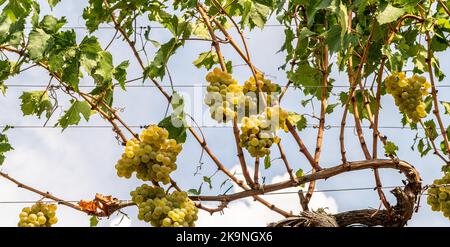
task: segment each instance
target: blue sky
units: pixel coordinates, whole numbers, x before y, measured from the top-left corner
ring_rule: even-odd
[[[120,199],[129,199],[129,192],[142,183],[136,179],[125,180],[116,176],[114,166],[122,151],[110,129],[68,129],[62,133],[60,129],[13,129],[8,133],[15,150],[8,154],[8,158],[1,170],[25,183],[68,200],[92,199],[96,193],[110,194]],[[129,88],[127,92],[116,91],[114,106],[121,108],[121,117],[131,125],[141,125],[157,123],[164,117],[166,101],[154,87],[142,88]],[[278,52],[284,39],[283,27],[268,27],[263,30],[256,30],[246,34],[254,65],[282,86],[286,83],[285,73],[277,69],[284,62],[284,54]],[[250,225],[261,226],[282,218],[250,200],[244,200],[230,204],[224,215],[209,216],[202,212],[198,224],[202,226],[227,226]],[[210,42],[188,42],[170,61],[169,67],[175,85],[204,85],[207,71],[196,69],[192,64],[199,53],[210,50]],[[410,149],[415,132],[405,129],[381,129],[382,133],[400,146],[399,157],[417,166],[426,185],[441,176],[440,169],[442,163],[433,156],[422,158]],[[198,188],[203,175],[210,176],[215,170],[214,163],[204,154],[201,175],[193,176],[201,154],[200,146],[190,134],[178,161],[178,168],[173,177],[185,189]],[[312,204],[313,208],[328,207],[330,212],[367,208],[379,208],[379,199],[375,191],[357,191],[353,192],[338,192],[316,193]],[[221,162],[231,169],[237,169],[238,160],[235,151],[234,137],[230,128],[203,128],[208,144]],[[18,98],[23,90],[36,90],[32,89],[11,87],[5,97],[0,97],[0,125],[42,125],[45,121],[29,117],[22,117]],[[317,186],[319,190],[340,188],[369,187],[375,186],[372,170],[345,174],[325,181],[320,181]],[[339,128],[326,130],[321,161],[322,167],[330,167],[340,163],[339,138]],[[51,13],[57,16],[67,16],[69,26],[83,26],[82,11],[88,1],[63,1]],[[188,100],[187,111],[196,117],[200,125],[207,125],[208,118],[200,119],[208,109],[198,107],[202,102],[204,88],[176,88]],[[450,221],[438,213],[431,212],[423,197],[420,210],[410,222],[409,226],[450,226]],[[19,189],[8,181],[0,179],[0,201],[31,201],[40,199],[38,195]],[[125,60],[130,60],[129,79],[139,77],[141,73],[129,49],[118,39],[110,49],[116,65]],[[298,151],[297,146],[290,135],[281,134],[283,145],[289,161],[295,170],[301,168],[309,172],[308,162]],[[61,206],[58,213],[60,220],[59,226],[88,226],[89,220],[86,215]],[[6,84],[46,84],[49,78],[45,71],[35,69],[8,80]],[[380,126],[400,126],[400,116],[390,97],[384,97]],[[0,204],[0,226],[12,226],[17,223],[19,211],[27,204]],[[301,108],[300,101],[306,98],[299,90],[290,89],[282,104],[284,108],[301,113],[311,113],[311,108]],[[361,160],[363,156],[354,130],[346,129],[346,139],[349,160]],[[297,211],[299,207],[297,194],[287,195],[265,196],[265,198],[285,209]],[[287,174],[281,161],[274,161],[272,167],[261,172],[267,182],[279,181]],[[401,185],[401,176],[394,171],[381,170],[383,185],[388,186]],[[311,151],[315,146],[316,130],[311,128],[299,133]],[[212,191],[204,185],[203,193],[212,195],[225,190],[219,188],[225,177],[217,174],[214,178]],[[132,219],[122,221],[122,225],[141,226],[146,225],[136,219],[136,208],[128,208],[123,211]],[[235,67],[233,76],[242,83],[251,75],[247,67]],[[114,34],[114,30],[103,29],[95,33],[105,47]],[[334,114],[328,116],[326,124],[335,126],[340,124],[342,109],[337,107]],[[170,37],[164,30],[153,29],[151,33],[152,38],[163,42]],[[229,47],[223,47],[225,56],[236,64],[243,63]],[[331,75],[339,85],[347,84],[345,76],[335,72]],[[100,221],[101,226],[116,225],[118,218],[114,217]],[[108,125],[95,115],[88,125]],[[442,68],[448,67],[449,59],[440,53]],[[441,100],[447,100],[448,88],[441,88]],[[60,102],[66,110],[68,98],[60,94]],[[42,14],[51,12],[44,0],[42,1]],[[79,39],[88,34],[86,30],[76,29]],[[370,144],[372,132],[366,129],[366,138]],[[272,157],[278,157],[277,149],[272,149]],[[337,103],[338,98],[332,97],[329,103]],[[148,50],[150,54],[156,49],[149,45]],[[351,116],[347,125],[354,125]],[[84,85],[93,85],[87,79]],[[163,84],[168,86],[168,80],[164,79]],[[334,93],[338,94],[340,89],[336,88]],[[62,110],[58,110],[57,115],[62,114]],[[315,104],[316,111],[321,108]],[[252,159],[246,154],[247,161]],[[448,117],[443,120],[448,124]],[[390,194],[389,199],[395,203]],[[152,85],[147,81],[144,85]]]

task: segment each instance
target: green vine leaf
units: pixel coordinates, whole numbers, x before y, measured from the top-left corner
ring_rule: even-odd
[[[377,19],[380,25],[386,24],[395,21],[403,15],[406,11],[404,8],[399,8],[392,6],[390,3],[386,5],[386,6],[380,13],[377,17]]]
[[[3,165],[4,162],[6,158],[5,153],[11,151],[15,149],[10,145],[8,138],[5,133],[7,130],[11,128],[10,126],[6,126],[2,131],[0,134],[0,166]]]
[[[43,113],[46,112],[46,117],[48,118],[50,117],[52,112],[53,106],[48,95],[47,91],[32,91],[30,92],[23,92],[23,93],[20,97],[21,101],[22,101],[21,105],[21,109],[24,115],[24,116],[31,115],[35,115],[39,117],[40,118]]]
[[[51,8],[52,7],[53,8],[54,7],[62,0],[47,0]]]
[[[271,166],[271,160],[270,155],[266,155],[264,159],[264,165],[265,169],[269,169]]]
[[[441,101],[441,103],[445,110],[445,114],[448,115],[450,115],[450,102],[447,102]]]
[[[30,32],[28,41],[29,43],[27,47],[29,54],[30,58],[34,60],[38,61],[44,58],[45,53],[48,51],[54,41],[52,36],[51,35],[46,33],[43,29],[34,29]]]
[[[80,52],[80,62],[81,66],[85,69],[89,76],[90,75],[91,75],[96,67],[97,67],[97,59],[98,55],[102,50],[102,49],[96,37],[92,37],[86,36],[82,41],[79,46]]]
[[[68,127],[72,125],[78,125],[81,119],[81,114],[87,122],[89,120],[92,113],[90,104],[88,102],[84,101],[71,100],[72,106],[65,113],[62,118],[58,121],[58,125],[60,125],[63,129],[64,130]]]
[[[179,116],[169,116],[165,118],[158,124],[158,126],[166,129],[169,133],[169,138],[177,141],[177,143],[182,143],[186,142],[187,137],[186,128],[184,125],[184,118],[180,118]],[[176,122],[174,123],[180,123],[180,126],[172,123]]]
[[[186,128],[187,124],[185,120],[184,103],[182,96],[175,92],[172,96],[171,104],[173,109],[173,113],[169,116],[163,119],[158,125],[158,126],[166,129],[169,133],[169,138],[173,139],[177,141],[177,143],[185,143],[187,136]]]
[[[197,196],[201,194],[201,191],[200,191],[196,189],[189,189],[187,192],[192,195],[196,195]]]
[[[97,226],[99,222],[99,220],[97,216],[92,216],[90,219],[90,227],[97,227]]]
[[[121,89],[125,91],[126,90],[125,85],[125,83],[127,75],[127,69],[129,66],[129,60],[125,61],[120,64],[115,68],[113,76],[114,76],[114,79],[118,81],[121,88]]]
[[[219,63],[219,58],[216,52],[215,52],[209,51],[211,52],[204,52],[199,55],[198,59],[193,62],[193,63],[197,68],[201,68],[203,67],[207,70],[209,70],[215,65]]]
[[[203,179],[203,181],[207,183],[210,189],[214,188],[212,186],[212,182],[211,177],[204,176]]]
[[[320,70],[316,68],[310,66],[308,62],[303,62],[298,65],[297,69],[294,74],[290,72],[288,75],[289,80],[293,81],[294,86],[302,89],[305,95],[312,95],[318,98],[321,98],[322,89],[320,87],[322,80],[322,74]]]
[[[397,151],[399,150],[398,146],[394,143],[390,141],[388,141],[386,145],[384,147],[385,151],[385,155],[387,156],[392,155],[396,155]]]
[[[176,51],[181,45],[181,43],[175,38],[174,38],[169,41],[161,46],[159,50],[157,52],[152,62],[149,66],[145,68],[144,75],[144,79],[149,78],[161,78],[161,79],[165,76],[166,72],[166,66],[169,60],[169,59]]]

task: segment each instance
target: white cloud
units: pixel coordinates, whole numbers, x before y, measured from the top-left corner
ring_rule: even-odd
[[[269,223],[278,221],[282,219],[282,216],[250,198],[246,198],[229,204],[222,215],[217,213],[212,216],[208,213],[204,211],[199,211],[199,219],[196,224],[197,226],[214,227],[239,227],[265,226]],[[287,211],[291,211],[294,213],[299,213],[300,209],[298,196],[295,194],[270,195],[262,196],[263,198],[272,203]],[[327,211],[331,213],[335,213],[339,210],[336,202],[333,198],[322,193],[319,192],[315,193],[310,203],[310,208],[314,210],[321,208],[327,208]],[[287,180],[289,177],[287,173],[286,175],[274,177],[271,182],[274,183]],[[277,192],[298,192],[293,188],[279,191]],[[236,165],[232,170],[233,171],[240,170]],[[239,191],[236,188],[234,192]],[[235,188],[239,186],[234,186]]]

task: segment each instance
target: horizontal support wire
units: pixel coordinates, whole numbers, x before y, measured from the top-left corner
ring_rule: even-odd
[[[14,84],[8,83],[10,84],[5,84],[6,87],[13,88],[47,88],[48,84]],[[180,85],[161,85],[161,87],[168,88],[174,87],[175,88],[205,88],[208,86],[204,84],[182,84]],[[151,84],[147,85],[143,84],[134,84],[132,85],[127,85],[124,87],[129,88],[156,88],[156,86]],[[348,85],[330,85],[332,86],[327,86],[327,88],[352,88]],[[77,87],[82,88],[94,88],[97,86],[93,85],[80,85]],[[301,88],[324,88],[324,86],[315,86],[312,85],[308,86],[301,86]],[[450,85],[437,85],[436,88],[450,88]],[[369,88],[377,88],[376,84],[372,87],[366,87],[366,89]],[[360,86],[355,86],[355,88],[359,87]]]
[[[13,129],[59,129],[62,127],[58,126],[54,127],[54,126],[29,125],[28,125],[0,125],[0,128],[4,128],[9,127]],[[113,126],[105,125],[75,125],[73,126],[69,126],[66,128],[79,129],[111,129]],[[233,126],[189,126],[197,129],[201,128],[212,129],[229,128],[233,128]],[[400,129],[411,130],[407,127],[397,126],[379,126],[378,129]],[[149,126],[146,125],[128,125],[128,127],[138,129],[136,128],[143,129]],[[324,127],[326,129],[337,129],[342,127],[339,125],[329,125]],[[306,128],[318,128],[318,125],[307,125]],[[356,126],[346,125],[345,128],[350,129],[356,128]],[[369,126],[360,126],[364,129],[373,129]],[[126,128],[123,126],[117,126],[120,128]],[[422,129],[420,126],[418,129]]]
[[[326,193],[346,192],[357,191],[365,191],[376,190],[376,188],[372,187],[356,187],[354,188],[329,189],[326,189],[316,190],[313,192]],[[37,201],[29,200],[18,200],[16,201],[0,201],[0,204],[29,204],[34,203]],[[298,194],[300,192],[294,191],[287,191],[285,192],[273,192],[262,194],[260,196],[282,195]],[[382,188],[383,190],[399,188],[403,188],[406,186],[402,185],[398,185],[400,186],[383,186]],[[444,184],[446,185],[438,185],[440,186],[432,185],[428,185],[424,186],[425,188],[438,187],[446,187],[450,186],[450,185]],[[48,203],[54,203],[59,201],[47,200],[42,200],[39,202]],[[67,201],[63,202],[77,203],[80,201],[78,200],[71,200]],[[117,200],[120,202],[133,202],[130,200]],[[420,195],[427,195],[429,194],[423,193]]]
[[[150,26],[140,26],[134,27],[137,29],[166,29],[165,27],[161,26],[154,26],[148,25]],[[72,29],[87,30],[87,27],[83,26],[64,26],[60,28],[63,29]],[[99,25],[98,30],[114,30],[117,28],[114,26],[100,26]],[[286,25],[276,24],[266,24],[265,27],[286,27]],[[31,29],[34,27],[29,26],[26,26],[25,29]],[[295,25],[288,25],[291,27],[295,27]]]

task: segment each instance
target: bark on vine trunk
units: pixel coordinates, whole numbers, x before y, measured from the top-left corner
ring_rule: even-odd
[[[405,188],[396,188],[390,192],[397,198],[397,204],[392,208],[392,212],[389,214],[387,210],[365,209],[345,212],[332,215],[321,211],[315,212],[305,211],[296,216],[287,218],[278,222],[272,223],[267,226],[272,227],[345,227],[358,225],[367,226],[402,227],[406,225],[416,210],[419,197],[422,190],[420,177],[416,169],[411,166],[410,170],[403,173],[407,179]]]

